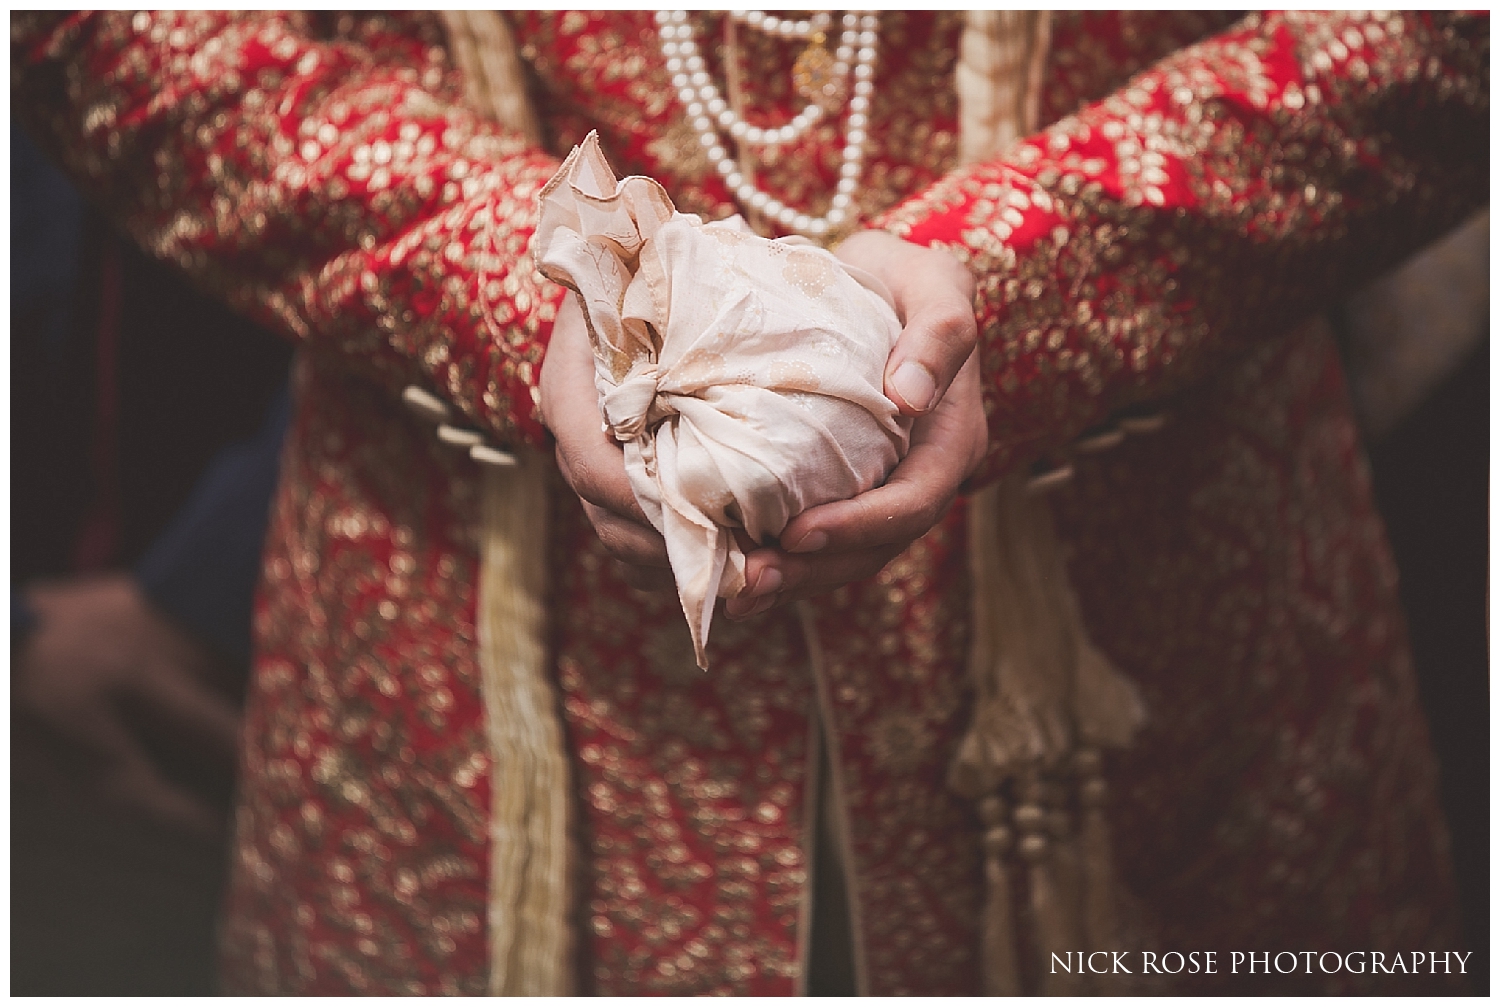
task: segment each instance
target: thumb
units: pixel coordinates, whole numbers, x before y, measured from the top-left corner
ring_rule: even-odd
[[[888,286],[903,327],[884,371],[885,395],[895,402],[903,415],[919,417],[935,409],[978,342],[973,303],[976,282],[968,267],[948,250],[918,246],[879,230],[867,230],[854,234],[839,245],[835,253],[841,260],[872,273]]]
[[[920,287],[904,303],[906,324],[888,361],[885,373],[885,392],[906,416],[924,415],[935,408],[974,349],[977,341],[977,330],[970,299],[955,285],[944,290]]]
[[[886,393],[908,417],[926,414],[935,409],[976,346],[978,336],[973,304],[975,284],[970,270],[952,254],[940,249],[918,247],[903,242],[891,247],[885,270],[904,327],[890,356],[885,371]]]

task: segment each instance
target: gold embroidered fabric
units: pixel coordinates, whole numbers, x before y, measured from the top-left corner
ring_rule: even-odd
[[[906,452],[910,425],[883,392],[883,369],[902,327],[883,284],[807,241],[760,238],[735,221],[704,224],[697,216],[678,214],[662,186],[642,176],[617,181],[591,133],[544,190],[536,248],[543,274],[577,291],[589,321],[604,420],[624,449],[625,467],[636,497],[665,541],[700,667],[708,667],[705,650],[716,600],[743,588],[745,556],[732,530],[742,528],[756,543],[777,536],[792,517],[811,506],[855,496],[878,485]]]

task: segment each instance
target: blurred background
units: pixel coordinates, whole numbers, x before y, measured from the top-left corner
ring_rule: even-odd
[[[216,910],[225,877],[233,781],[232,736],[248,663],[251,594],[285,416],[289,346],[194,292],[110,230],[17,127],[11,126],[11,546],[12,566],[11,993],[17,995],[212,995]],[[1475,993],[1487,992],[1489,797],[1487,601],[1488,539],[1488,214],[1333,312],[1366,433],[1375,488],[1397,559],[1420,683],[1442,772],[1469,947],[1478,950]]]
[[[224,877],[233,773],[233,735],[248,662],[251,597],[285,414],[289,346],[199,295],[111,231],[16,126],[11,126],[11,530],[11,994],[181,995],[213,993],[214,927]]]

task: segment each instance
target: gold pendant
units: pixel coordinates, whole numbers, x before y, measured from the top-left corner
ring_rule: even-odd
[[[845,103],[846,81],[832,71],[836,62],[827,48],[825,33],[819,32],[813,35],[809,44],[798,57],[793,67],[793,81],[798,93],[806,99],[819,105],[825,113],[834,113]]]

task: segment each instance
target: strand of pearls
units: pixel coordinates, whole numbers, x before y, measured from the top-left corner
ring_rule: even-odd
[[[845,123],[845,140],[836,190],[828,212],[819,218],[782,203],[747,180],[721,140],[720,127],[736,141],[753,145],[770,146],[795,141],[823,117],[823,108],[812,102],[783,127],[764,129],[748,124],[730,108],[708,76],[686,11],[657,11],[662,54],[687,115],[711,163],[741,204],[762,213],[787,228],[812,238],[822,238],[846,222],[862,175],[878,42],[878,13],[844,13],[841,23],[843,28],[832,72],[836,75],[848,74],[851,60],[854,80]]]
[[[823,108],[812,101],[786,124],[778,128],[762,129],[746,122],[732,110],[708,75],[705,61],[699,52],[692,27],[687,24],[687,11],[659,11],[656,16],[658,21],[661,50],[679,96],[700,133],[705,129],[699,122],[705,115],[716,121],[736,139],[759,145],[786,143],[796,140],[824,116]],[[846,27],[839,48],[852,54],[859,35],[856,29]],[[847,76],[849,68],[847,59],[838,62],[837,57],[832,73],[839,77]]]
[[[758,11],[730,11],[729,14],[736,22],[771,35],[780,35],[786,38],[809,38],[818,33],[826,32],[831,23],[831,16],[826,12],[818,12],[812,18],[805,20],[795,20],[775,17]]]

